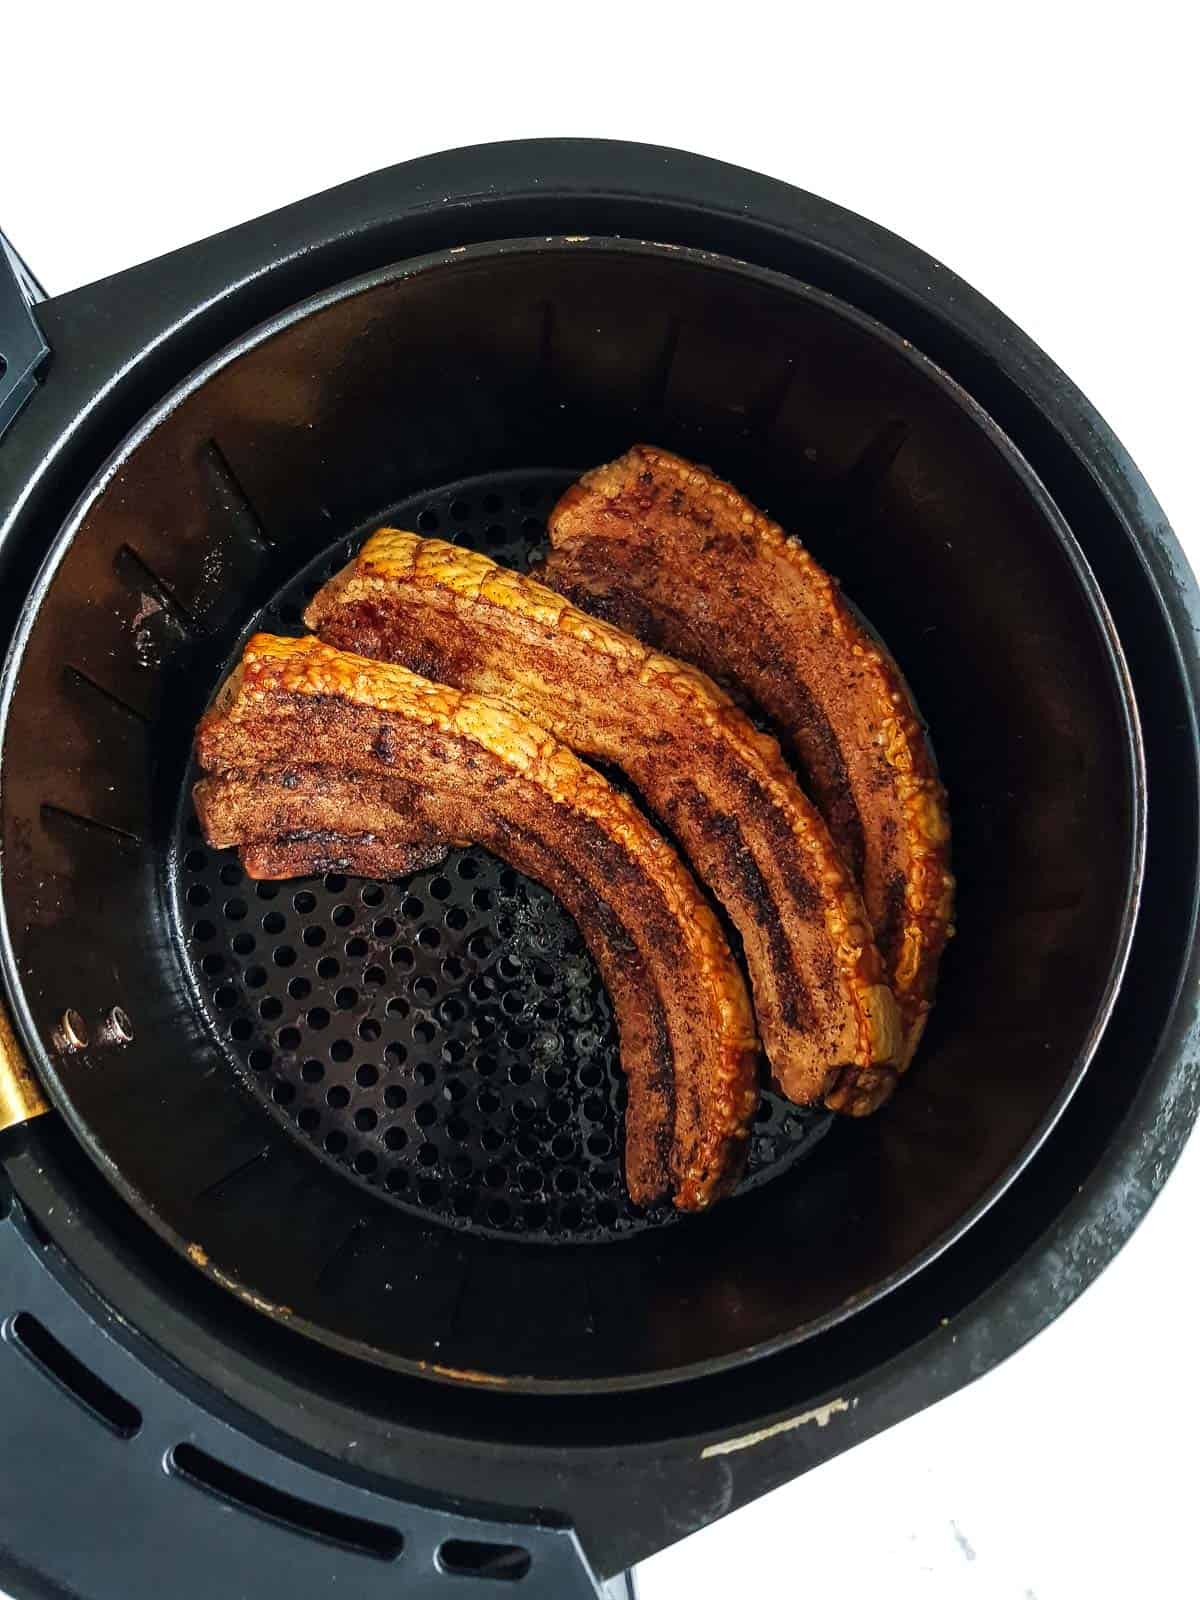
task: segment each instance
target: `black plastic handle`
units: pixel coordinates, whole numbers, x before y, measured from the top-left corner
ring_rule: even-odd
[[[0,439],[37,387],[37,372],[51,352],[32,308],[46,297],[43,289],[4,234],[0,231]]]
[[[150,1600],[167,1591],[177,1600],[211,1600],[212,1595],[263,1590],[267,1574],[295,1600],[322,1600],[332,1589],[369,1600],[632,1600],[632,1575],[603,1580],[593,1570],[574,1531],[565,1524],[474,1515],[465,1508],[402,1500],[324,1467],[317,1456],[302,1461],[240,1426],[240,1416],[210,1411],[172,1382],[136,1337],[79,1284],[61,1281],[65,1261],[31,1232],[22,1205],[9,1196],[0,1170],[0,1401],[6,1451],[20,1463],[0,1494],[0,1591],[22,1600],[49,1600],[61,1594]],[[152,1523],[170,1530],[167,1541],[109,1538],[107,1529]],[[357,1441],[341,1442],[348,1460]]]

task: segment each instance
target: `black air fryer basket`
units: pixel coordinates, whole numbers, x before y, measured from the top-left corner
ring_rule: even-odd
[[[450,152],[376,175],[54,301],[18,265],[0,288],[0,552],[7,659],[2,689],[0,955],[14,1037],[3,1037],[0,1359],[8,1468],[0,1495],[0,1580],[13,1594],[212,1593],[281,1578],[303,1595],[343,1580],[360,1592],[588,1594],[630,1564],[984,1372],[1058,1313],[1117,1250],[1161,1185],[1196,1112],[1194,987],[1197,824],[1195,585],[1161,513],[1124,451],[1059,371],[988,303],[908,245],[823,201],[719,163],[646,147],[554,140]],[[551,895],[476,849],[398,883],[327,876],[259,885],[202,840],[190,806],[190,737],[200,711],[253,628],[298,633],[304,602],[383,520],[454,539],[520,568],[543,551],[546,512],[577,474],[639,438],[711,463],[806,541],[890,644],[929,720],[953,807],[959,926],[919,1062],[883,1114],[856,1125],[765,1097],[740,1193],[701,1219],[630,1206],[619,1174],[623,1092],[611,1009],[577,929]],[[141,1542],[111,1536],[130,1521],[156,1528]]]

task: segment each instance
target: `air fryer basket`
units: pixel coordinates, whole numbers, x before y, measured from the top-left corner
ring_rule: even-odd
[[[342,284],[216,357],[141,424],[81,503],[41,577],[12,656],[4,756],[4,910],[17,1009],[30,1035],[57,1043],[45,1065],[53,1096],[109,1177],[177,1250],[267,1315],[371,1361],[456,1382],[500,1379],[526,1387],[634,1386],[704,1372],[818,1333],[902,1282],[978,1217],[1031,1156],[1074,1090],[1107,1021],[1133,926],[1141,864],[1141,773],[1135,714],[1115,633],[1071,534],[1024,460],[966,394],[900,338],[827,294],[714,255],[607,239],[539,239],[450,251]],[[830,1124],[768,1100],[747,1191],[701,1220],[635,1214],[619,1192],[619,1071],[605,999],[575,932],[549,897],[473,852],[402,886],[332,880],[255,888],[196,839],[186,799],[194,723],[253,617],[294,629],[303,592],[384,518],[461,537],[519,565],[536,549],[552,494],[582,468],[643,437],[712,463],[811,545],[896,652],[929,721],[952,800],[960,926],[920,1060],[886,1113],[862,1125]],[[61,1020],[69,1009],[86,1021],[90,1046],[71,1050]],[[132,1021],[129,1042],[103,1035],[114,1006]]]

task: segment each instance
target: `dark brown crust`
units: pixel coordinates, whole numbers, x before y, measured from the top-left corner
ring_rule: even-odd
[[[255,880],[277,880],[333,872],[339,872],[381,880],[403,877],[437,864],[447,855],[445,845],[424,850],[362,834],[325,831],[316,836],[302,829],[271,839],[253,839],[239,847],[239,856],[249,877]]]
[[[195,806],[207,837],[230,837],[245,841],[238,849],[249,876],[255,879],[282,878],[334,871],[381,878],[400,877],[441,863],[450,845],[412,820],[397,786],[388,804],[363,791],[365,787],[328,766],[283,767],[268,769],[233,769],[195,785]],[[347,829],[347,818],[353,818],[354,829]]]
[[[901,1041],[895,1009],[867,928],[865,912],[818,814],[800,790],[774,741],[759,734],[718,688],[694,669],[649,650],[633,637],[598,624],[537,583],[460,547],[391,528],[373,534],[358,558],[315,596],[304,618],[328,643],[402,664],[462,689],[498,695],[576,749],[621,766],[653,811],[666,822],[739,931],[751,976],[759,1025],[776,1083],[797,1102],[819,1102],[836,1066],[836,1100],[863,1108],[865,1091],[850,1092],[864,1071],[876,1087],[889,1081],[876,1070],[892,1062]]]
[[[613,998],[629,1087],[625,1164],[630,1193],[641,1204],[670,1191],[679,1209],[700,1209],[733,1186],[742,1166],[754,1106],[756,1046],[746,993],[713,917],[677,857],[629,802],[546,733],[500,704],[437,685],[396,668],[334,651],[314,640],[278,640],[258,635],[200,725],[196,753],[208,775],[196,788],[197,808],[211,844],[242,847],[247,863],[272,871],[332,858],[366,872],[445,842],[478,842],[554,891],[578,923]]]
[[[791,744],[842,852],[860,876],[865,902],[906,1027],[901,1067],[911,1060],[933,999],[938,961],[951,928],[953,881],[949,871],[949,827],[945,796],[925,733],[900,670],[843,599],[835,582],[798,543],[718,477],[663,450],[637,445],[620,460],[589,473],[563,496],[549,521],[552,550],[539,575],[584,610],[628,627],[735,687],[768,714]]]

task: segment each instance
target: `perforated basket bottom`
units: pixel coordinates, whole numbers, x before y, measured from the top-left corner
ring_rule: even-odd
[[[283,883],[250,883],[232,852],[206,849],[189,798],[195,771],[188,774],[180,808],[175,893],[184,948],[213,1034],[251,1092],[285,1128],[345,1174],[447,1225],[547,1240],[600,1240],[678,1221],[670,1206],[636,1209],[625,1195],[621,1164],[624,1089],[612,1007],[577,928],[553,895],[478,848],[452,852],[443,865],[392,883],[329,875]],[[571,475],[542,471],[466,481],[404,502],[371,521],[437,533],[523,570],[541,552],[545,516]],[[828,1128],[827,1114],[799,1109],[767,1092],[760,1108],[743,1188],[753,1187],[793,1166]],[[246,629],[298,634],[306,600],[358,549],[366,528],[305,567],[250,623]]]

